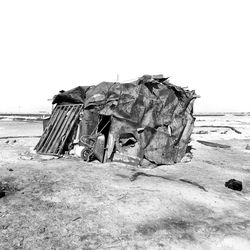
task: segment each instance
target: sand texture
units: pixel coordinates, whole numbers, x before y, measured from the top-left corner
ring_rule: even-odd
[[[203,249],[250,249],[250,150],[245,149],[250,142],[250,117],[224,116],[226,117],[197,117],[191,143],[193,157],[190,162],[190,155],[184,158],[182,163],[154,168],[136,168],[125,164],[111,163],[102,164],[97,162],[85,163],[80,159],[70,157],[58,158],[35,155],[32,150],[39,138],[0,139],[0,183],[6,195],[0,199],[0,249],[42,249]],[[14,122],[0,121],[0,136],[31,135],[42,135],[42,123]],[[241,192],[224,187],[225,182],[233,178],[243,182],[243,188]],[[207,141],[230,146],[225,148],[213,147],[201,144],[197,140]],[[241,135],[229,128],[199,127],[209,125],[232,126],[241,132]],[[142,172],[146,175],[139,175],[132,182],[130,178],[137,172]]]

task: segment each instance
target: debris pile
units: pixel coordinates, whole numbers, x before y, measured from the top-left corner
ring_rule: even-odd
[[[16,186],[15,188],[15,185],[7,183],[8,182],[1,182],[0,180],[0,198],[2,198],[8,195],[9,194],[13,193],[17,191],[20,191],[20,188],[19,190]]]
[[[177,86],[170,83],[169,80],[161,75],[153,76],[149,75],[145,75],[134,82],[125,83],[113,82],[103,82],[95,86],[80,86],[68,91],[62,91],[54,97],[53,104],[56,104],[49,121],[40,140],[35,149],[40,154],[44,154],[61,155],[67,152],[81,156],[86,162],[97,158],[100,162],[115,161],[129,163],[133,165],[156,164],[156,165],[167,164],[172,164],[181,161],[185,154],[194,125],[193,108],[194,100],[198,97],[194,91],[190,91]]]
[[[232,179],[228,180],[230,181],[225,182],[225,187],[227,187],[234,190],[241,191],[242,189],[242,182],[238,180]]]

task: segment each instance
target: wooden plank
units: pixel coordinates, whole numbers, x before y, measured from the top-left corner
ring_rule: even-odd
[[[69,126],[66,128],[66,132],[65,130],[63,134],[65,136],[63,137],[62,138],[61,143],[59,148],[58,150],[58,154],[61,154],[62,151],[68,137],[76,122],[80,114],[80,111],[82,107],[77,107],[74,113],[70,122],[69,121]]]
[[[55,128],[55,121],[59,119],[58,118],[61,114],[61,109],[62,108],[58,107],[57,108],[55,111],[55,120],[53,120],[53,123],[51,123],[49,131],[44,140],[44,141],[40,147],[41,148],[37,151],[39,152],[43,152],[44,150],[47,146],[49,142],[49,138],[50,138]]]
[[[49,121],[48,125],[45,130],[38,143],[35,148],[35,150],[40,150],[42,146],[46,140],[46,139],[49,135],[52,129],[54,123],[57,118],[58,114],[58,107],[56,107],[53,111]]]
[[[60,110],[57,105],[57,107],[53,110],[52,116],[47,127],[45,132],[43,134],[37,146],[36,150],[39,151],[41,150],[48,139],[48,138],[50,135],[53,129],[54,123],[56,120],[59,114],[59,110]]]
[[[49,152],[57,154],[58,148],[60,144],[62,137],[64,133],[64,131],[66,131],[71,121],[75,111],[75,107],[69,107],[68,111],[67,112],[66,116],[63,123],[58,132],[49,150],[47,151]]]
[[[199,140],[196,141],[206,146],[214,147],[225,148],[231,148],[229,147],[231,146],[222,144],[211,142]]]
[[[233,127],[231,126],[221,126],[217,125],[219,126],[215,125],[202,125],[200,126],[194,126],[197,127],[205,127],[210,128],[208,127],[217,128],[226,128],[230,129],[239,134],[240,134],[242,133]]]
[[[50,147],[51,144],[53,139],[55,136],[58,130],[59,125],[60,127],[60,122],[65,115],[65,110],[67,110],[67,107],[63,106],[61,108],[60,106],[58,112],[59,112],[58,116],[54,123],[53,127],[49,136],[48,136],[44,145],[40,151],[41,153],[43,152],[47,152],[49,147]]]
[[[49,138],[49,142],[45,150],[45,152],[52,153],[51,150],[51,148],[53,144],[57,138],[60,132],[62,127],[64,126],[67,121],[67,115],[70,109],[70,107],[65,106],[61,108],[63,109],[62,110],[61,115],[57,121],[55,123],[55,128],[50,139]]]

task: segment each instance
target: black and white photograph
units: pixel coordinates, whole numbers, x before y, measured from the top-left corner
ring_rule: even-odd
[[[246,0],[174,0],[6,0],[0,0],[0,84],[1,88],[0,107],[0,250],[222,250],[250,250],[250,34],[250,2]]]

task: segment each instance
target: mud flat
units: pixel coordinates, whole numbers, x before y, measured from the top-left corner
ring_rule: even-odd
[[[186,249],[250,249],[250,151],[246,149],[246,145],[250,143],[250,117],[239,116],[223,117],[202,117],[198,116],[196,121],[196,125],[191,141],[193,157],[191,161],[188,157],[181,163],[169,166],[162,166],[152,169],[140,169],[123,164],[111,163],[102,164],[95,162],[87,164],[76,158],[58,158],[39,156],[31,152],[39,138],[0,139],[0,184],[5,194],[0,200],[0,249]],[[0,120],[0,136],[42,135],[42,123],[26,123],[18,122],[7,123]],[[233,178],[243,182],[243,188],[241,192],[224,187],[225,182]],[[215,147],[202,144],[196,140],[231,146],[225,148]],[[200,127],[209,125],[232,126],[242,134],[237,133],[229,128]],[[131,176],[138,172],[146,173],[131,181]]]

